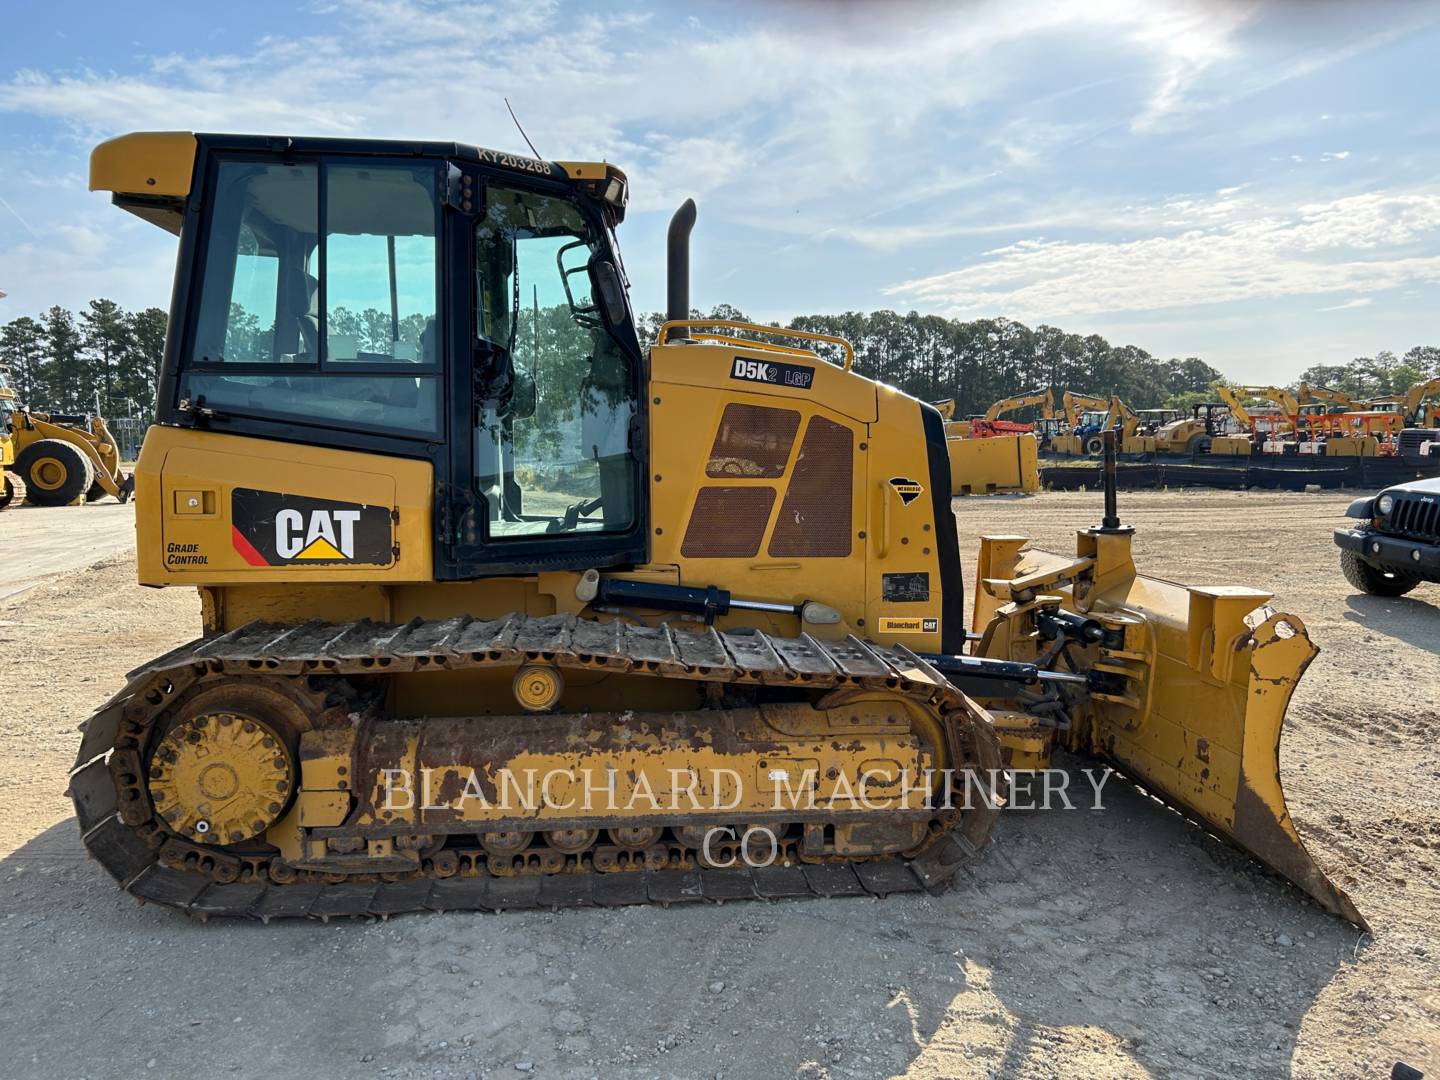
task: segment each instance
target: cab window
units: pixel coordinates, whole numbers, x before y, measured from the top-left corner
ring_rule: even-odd
[[[428,165],[277,164],[225,161],[219,164],[210,201],[210,218],[198,314],[181,379],[181,396],[226,413],[305,420],[331,427],[384,429],[422,436],[436,433],[439,424],[438,243],[435,167]]]
[[[637,409],[633,361],[612,339],[592,292],[591,263],[603,249],[603,233],[567,197],[490,185],[483,192],[483,210],[475,229],[475,345],[478,369],[488,373],[488,390],[477,405],[474,443],[476,484],[488,507],[489,535],[497,539],[625,531],[636,521],[635,460],[630,450],[631,428]]]

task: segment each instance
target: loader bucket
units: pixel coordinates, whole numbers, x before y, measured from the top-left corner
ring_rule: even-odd
[[[1050,583],[1065,608],[1092,617],[1112,630],[1111,641],[1083,653],[1084,665],[1107,676],[1109,684],[1078,708],[1068,747],[1104,758],[1150,793],[1294,883],[1326,909],[1368,930],[1364,917],[1307,852],[1289,815],[1279,774],[1279,747],[1285,712],[1298,681],[1318,651],[1298,618],[1268,608],[1269,593],[1239,587],[1189,587],[1137,574],[1130,560],[1130,535],[1081,532],[1077,560],[1033,550],[1020,551],[1018,537],[998,537],[982,542],[981,576],[991,573],[976,595],[976,615],[998,630],[1010,622],[1009,632],[988,633],[982,648],[1025,660],[1026,640],[1010,607],[981,599],[981,593],[999,592],[997,579]]]

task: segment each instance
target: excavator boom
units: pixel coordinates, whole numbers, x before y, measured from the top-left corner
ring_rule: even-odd
[[[1420,413],[1422,403],[1428,398],[1440,396],[1440,376],[1426,381],[1418,382],[1410,387],[1403,400],[1402,410],[1407,424],[1423,425],[1423,418]]]
[[[1003,399],[991,405],[985,414],[984,419],[990,421],[996,420],[1006,413],[1030,406],[1042,405],[1043,415],[1048,416],[1053,410],[1053,392],[1047,388]]]
[[[1109,399],[1079,394],[1066,390],[1062,397],[1064,415],[1068,424],[1072,429],[1080,425],[1081,412],[1088,410],[1106,410],[1110,403]]]
[[[1299,385],[1296,397],[1297,402],[1301,405],[1320,403],[1338,406],[1345,410],[1360,410],[1364,407],[1362,403],[1344,391],[1311,385],[1302,381]]]

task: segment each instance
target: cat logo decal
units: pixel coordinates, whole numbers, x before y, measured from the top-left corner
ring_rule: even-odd
[[[324,565],[390,565],[393,561],[392,513],[388,507],[337,501],[249,489],[236,489],[232,494],[232,547],[252,566],[265,567],[295,564]]]

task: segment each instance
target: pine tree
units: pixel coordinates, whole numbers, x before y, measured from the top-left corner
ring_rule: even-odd
[[[163,354],[168,322],[168,315],[163,309],[151,307],[128,315],[128,347],[122,358],[121,373],[116,383],[115,391],[127,415],[131,414],[130,401],[146,421],[154,420],[155,396]]]
[[[91,386],[99,395],[99,407],[102,415],[112,415],[117,412],[116,385],[121,376],[124,358],[131,348],[129,321],[123,311],[112,300],[102,299],[90,300],[89,307],[80,314],[80,329],[83,346],[82,356],[86,375]]]
[[[42,318],[46,345],[44,389],[46,398],[30,403],[39,410],[64,413],[84,413],[94,408],[93,386],[88,377],[81,354],[82,340],[71,313],[57,305],[46,311]]]
[[[39,323],[27,316],[22,316],[4,325],[0,333],[0,364],[9,369],[9,383],[16,393],[18,405],[26,406],[45,397],[44,366],[47,350],[45,331]]]

